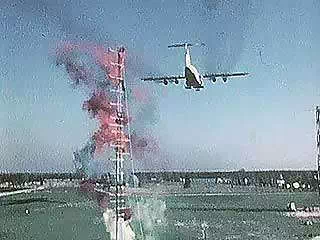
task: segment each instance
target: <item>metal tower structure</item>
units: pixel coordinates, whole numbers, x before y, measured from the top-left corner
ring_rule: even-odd
[[[121,47],[116,50],[109,50],[117,53],[117,62],[110,63],[116,68],[116,74],[113,76],[109,76],[114,83],[114,89],[110,89],[114,94],[114,102],[110,103],[116,113],[113,117],[114,124],[110,124],[112,134],[116,136],[111,146],[115,151],[115,158],[111,159],[115,163],[114,184],[115,192],[114,194],[115,198],[113,201],[115,204],[116,223],[115,240],[124,240],[125,236],[124,235],[124,222],[126,219],[126,210],[132,210],[126,206],[124,171],[124,161],[130,157],[130,150],[131,146],[130,135],[128,120],[129,119],[128,112],[128,107],[126,98],[125,81],[125,48]]]
[[[320,178],[320,106],[316,106],[315,114],[316,116],[316,125],[317,129],[316,131],[317,137],[316,135],[317,141],[317,181],[319,196],[320,194],[320,188],[319,184]]]

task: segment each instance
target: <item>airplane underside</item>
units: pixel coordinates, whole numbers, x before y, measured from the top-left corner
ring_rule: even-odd
[[[184,89],[193,89],[196,91],[200,91],[204,86],[204,80],[207,79],[215,83],[217,80],[217,78],[221,78],[226,83],[229,77],[239,77],[248,75],[249,73],[245,72],[225,73],[212,73],[200,74],[196,67],[191,63],[191,58],[189,48],[191,46],[199,45],[200,44],[181,43],[183,44],[178,43],[178,44],[169,45],[168,48],[185,48],[185,71],[184,75],[176,75],[157,77],[152,77],[142,78],[142,80],[147,81],[152,81],[160,83],[167,85],[171,83],[179,84],[180,81],[185,81]],[[202,42],[201,46],[205,45]]]
[[[199,90],[205,87],[198,81],[195,73],[193,73],[191,69],[187,67],[185,67],[185,72],[186,82],[185,89],[190,89],[194,88],[197,91],[201,91]],[[192,65],[191,67],[193,67]]]
[[[196,87],[185,85],[185,89],[192,89],[192,88],[196,90],[197,91],[201,91],[199,90],[204,88],[204,86],[200,86]]]

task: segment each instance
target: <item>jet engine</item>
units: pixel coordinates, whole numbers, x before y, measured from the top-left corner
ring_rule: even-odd
[[[166,80],[163,81],[164,85],[168,85],[168,81]]]
[[[222,77],[223,82],[226,83],[227,81],[227,77]]]
[[[211,77],[211,80],[214,84],[216,81],[216,77],[212,76],[214,77]]]
[[[175,84],[179,84],[179,82],[176,78],[174,82]]]

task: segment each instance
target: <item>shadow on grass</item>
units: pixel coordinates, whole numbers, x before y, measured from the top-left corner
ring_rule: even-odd
[[[15,205],[28,204],[41,202],[50,203],[54,203],[65,204],[68,202],[62,201],[53,200],[46,198],[27,198],[27,199],[9,200],[1,200],[0,202],[0,206],[6,206]]]

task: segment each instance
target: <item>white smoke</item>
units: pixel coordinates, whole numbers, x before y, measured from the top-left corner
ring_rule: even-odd
[[[107,209],[103,214],[103,219],[106,227],[106,231],[110,234],[110,239],[112,240],[116,240],[116,215],[114,210],[112,209]],[[119,239],[130,240],[134,240],[135,238],[135,234],[132,229],[130,225],[130,221],[124,221],[121,217],[118,221],[118,233]]]
[[[164,201],[159,199],[151,198],[141,198],[133,205],[133,209],[134,215],[133,220],[139,227],[139,235],[143,235],[145,240],[152,240],[156,239],[155,236],[157,231],[157,227],[166,225],[166,220],[165,215],[166,205]]]
[[[82,174],[87,177],[92,177],[94,174],[95,173],[93,168],[92,165],[91,165],[94,158],[94,154],[96,147],[94,141],[91,140],[87,142],[87,143],[83,148],[74,152],[74,160],[73,160],[76,170]]]

